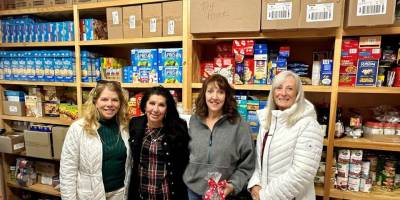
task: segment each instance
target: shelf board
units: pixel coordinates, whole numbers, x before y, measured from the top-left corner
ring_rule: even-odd
[[[343,199],[356,200],[374,200],[378,199],[385,200],[399,200],[400,198],[400,190],[396,190],[392,192],[389,192],[379,191],[379,189],[375,189],[375,190],[369,193],[359,192],[344,191],[336,189],[331,189],[330,192],[330,197],[333,198]]]
[[[254,84],[250,85],[235,85],[233,84],[231,85],[234,89],[239,90],[256,90],[267,91],[271,90],[271,85],[258,85]],[[304,91],[307,92],[331,92],[331,86],[317,86],[305,85],[304,87]],[[196,89],[200,89],[202,87],[202,83],[192,83],[192,88]]]
[[[7,181],[7,185],[10,187],[17,188],[21,189],[35,192],[43,194],[51,195],[52,196],[56,196],[60,197],[61,196],[59,191],[53,188],[52,186],[48,185],[40,184],[38,183],[31,186],[26,187],[18,185],[16,182],[12,181]]]
[[[52,6],[33,8],[20,9],[8,10],[4,10],[0,11],[0,16],[18,15],[29,14],[51,13],[70,12],[71,12],[71,15],[73,10],[72,5],[64,5],[60,6]]]
[[[23,121],[38,123],[43,123],[61,125],[71,125],[72,121],[63,120],[59,118],[54,117],[34,117],[18,116],[0,115],[0,118],[4,120]]]
[[[52,86],[69,87],[75,87],[77,86],[76,83],[58,82],[39,82],[21,81],[4,80],[0,80],[0,85],[4,84],[5,85],[21,85],[38,86],[36,85],[45,86]]]
[[[14,153],[4,153],[6,154],[15,156],[19,156],[33,158],[38,159],[49,160],[60,161],[60,159],[58,158],[45,158],[34,156],[28,155],[26,154],[26,150],[23,150],[25,151]]]
[[[354,36],[373,35],[389,35],[400,34],[400,26],[396,25],[398,26],[380,27],[348,27],[343,29],[343,36]]]
[[[359,138],[355,139],[348,137],[338,139],[336,137],[334,141],[334,146],[337,147],[353,148],[362,149],[380,150],[391,151],[400,151],[400,136],[370,136],[372,137],[364,138]]]
[[[180,83],[176,84],[170,83],[122,83],[121,87],[122,86],[124,88],[150,88],[162,85],[165,88],[170,88],[175,89],[182,88],[182,84]],[[81,83],[81,87],[85,87],[92,88],[96,86],[96,83],[94,82],[90,82],[92,83]]]
[[[376,93],[383,94],[400,94],[400,87],[362,87],[358,86],[360,87],[339,87],[338,91],[340,92],[338,93],[371,93],[378,94]]]
[[[67,42],[32,42],[14,43],[1,43],[1,47],[46,47],[63,46],[74,46],[74,41],[69,41]]]
[[[117,39],[99,40],[83,41],[79,41],[80,46],[88,46],[107,45],[111,46],[116,45],[121,45],[125,46],[131,44],[136,44],[155,43],[175,42],[182,42],[183,37],[181,36],[171,36],[167,37],[154,37],[144,38],[124,39]]]
[[[324,186],[323,185],[315,184],[314,187],[315,188],[315,192],[316,196],[324,196]]]
[[[114,0],[112,1],[104,1],[100,3],[86,3],[78,4],[78,9],[90,9],[103,8],[117,6],[135,5],[140,4],[153,3],[169,1],[170,0],[134,0],[136,1],[130,0]]]
[[[217,40],[215,41],[223,40],[246,39],[277,39],[300,38],[327,38],[331,37],[334,38],[336,33],[337,29],[334,28],[330,29],[306,29],[284,30],[277,30],[261,32],[241,33],[217,33],[197,34],[193,34],[192,37],[193,40],[202,41],[202,40],[206,41],[210,41]]]

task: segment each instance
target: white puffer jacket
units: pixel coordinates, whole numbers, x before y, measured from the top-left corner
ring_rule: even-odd
[[[294,106],[284,111],[276,110],[272,110],[272,117],[267,140],[265,145],[262,166],[261,165],[261,155],[263,139],[266,132],[264,127],[266,114],[266,109],[257,111],[260,122],[260,131],[258,135],[256,148],[257,152],[256,167],[248,185],[248,190],[256,185],[261,186],[260,195],[260,200],[315,200],[315,196],[314,185],[313,181],[319,165],[323,143],[323,133],[316,119],[316,114],[313,106],[310,102],[306,101],[306,107],[302,117],[296,124],[291,127],[287,127],[287,119],[294,111]]]
[[[61,196],[63,200],[105,200],[105,191],[102,176],[102,144],[99,135],[91,136],[85,133],[83,129],[83,119],[80,119],[71,125],[68,131],[63,145],[60,164],[60,182]],[[125,199],[127,199],[128,188],[130,175],[131,161],[130,150],[128,142],[129,135],[127,131],[121,131],[121,135],[127,150],[127,157],[125,165]]]

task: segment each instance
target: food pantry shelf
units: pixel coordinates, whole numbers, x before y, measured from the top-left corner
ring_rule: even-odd
[[[55,189],[51,186],[50,185],[38,184],[38,183],[31,186],[25,187],[18,185],[16,182],[12,181],[7,181],[7,185],[11,187],[27,190],[31,191],[45,194],[55,196],[61,196],[59,191]]]
[[[332,198],[344,199],[355,200],[399,200],[400,198],[400,190],[399,190],[392,192],[379,191],[378,187],[376,190],[374,187],[374,191],[370,192],[371,193],[358,192],[344,191],[336,189],[331,189],[330,191],[330,195],[328,195]]]
[[[100,3],[95,2],[93,3],[88,3],[78,4],[77,6],[79,10],[86,9],[90,9],[103,8],[117,6],[133,5],[142,4],[153,3],[169,1],[170,0],[138,0],[134,1],[130,0],[113,0],[111,1],[104,1]]]
[[[74,46],[74,42],[73,41],[69,41],[67,42],[31,42],[13,43],[2,43],[1,46],[4,47],[46,47],[63,46]]]
[[[373,35],[389,35],[400,34],[400,27],[398,23],[397,26],[385,27],[372,27],[372,26],[367,28],[365,27],[349,27],[344,29],[343,31],[343,35],[346,36],[354,36]]]
[[[400,87],[339,87],[338,91],[340,92],[338,93],[366,93],[383,94],[400,94]]]
[[[317,184],[313,187],[315,187],[315,192],[316,196],[323,196],[324,194],[324,189],[323,185],[317,185]]]
[[[392,137],[381,137],[363,138],[359,138],[355,139],[348,137],[337,139],[334,140],[334,146],[337,147],[351,148],[366,149],[376,150],[395,151],[400,151],[400,137],[398,136],[394,136]]]
[[[81,41],[78,43],[82,46],[87,46],[106,45],[112,46],[117,45],[121,45],[125,46],[131,44],[136,44],[155,43],[174,42],[182,42],[182,36],[172,36],[168,37],[157,37],[145,38],[125,39],[119,39],[99,40],[85,41]]]
[[[231,85],[234,89],[239,90],[250,90],[267,91],[271,90],[271,85],[259,85],[255,84],[251,85],[235,85],[233,84]],[[331,86],[317,86],[305,85],[304,87],[304,91],[307,92],[331,92]],[[203,84],[201,83],[192,83],[192,88],[199,89],[201,88]]]
[[[31,14],[50,13],[55,13],[59,14],[63,12],[67,12],[72,14],[72,9],[73,11],[72,5],[63,5],[61,6],[51,6],[36,8],[17,9],[15,10],[4,10],[0,11],[0,16],[20,15],[27,14]]]
[[[36,86],[51,86],[68,87],[75,87],[77,86],[76,83],[72,83],[56,82],[42,82],[20,81],[4,80],[0,80],[0,84],[5,85],[19,85]]]
[[[63,120],[59,118],[45,117],[34,117],[18,116],[0,115],[0,119],[7,120],[20,121],[24,121],[38,123],[43,123],[61,125],[71,125],[72,123],[72,121]]]
[[[180,83],[175,84],[173,83],[123,83],[120,85],[124,88],[150,88],[162,85],[165,88],[177,89],[182,88],[182,84]],[[81,87],[95,87],[96,85],[96,83],[94,82],[90,83],[81,83]]]

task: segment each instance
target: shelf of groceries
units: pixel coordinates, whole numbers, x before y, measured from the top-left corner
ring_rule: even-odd
[[[7,185],[10,187],[26,190],[36,192],[53,196],[57,196],[60,197],[60,191],[56,190],[53,186],[37,183],[30,186],[20,186],[17,182],[13,181],[7,181]]]

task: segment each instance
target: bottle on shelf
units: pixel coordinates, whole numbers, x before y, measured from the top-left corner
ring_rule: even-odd
[[[342,116],[342,109],[343,108],[339,107],[338,106],[336,116],[335,133],[335,137],[338,137],[339,138],[343,136],[344,132],[344,126]]]

